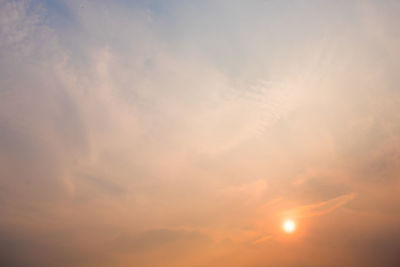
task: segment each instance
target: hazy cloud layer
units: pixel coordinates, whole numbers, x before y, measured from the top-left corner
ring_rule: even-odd
[[[400,54],[400,5],[395,1],[318,1],[311,3],[299,1],[79,1],[0,0],[0,265],[9,266],[361,266],[399,266],[400,214],[400,112],[399,70]],[[298,230],[295,235],[287,236],[281,232],[281,222],[287,216],[297,218]]]

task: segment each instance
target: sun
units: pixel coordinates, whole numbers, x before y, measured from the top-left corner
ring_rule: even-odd
[[[296,229],[296,223],[292,220],[290,219],[288,219],[283,222],[282,227],[284,231],[285,232],[289,234],[293,233]]]

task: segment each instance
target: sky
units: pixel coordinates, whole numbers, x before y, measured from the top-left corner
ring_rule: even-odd
[[[336,0],[229,0],[115,0],[0,0],[0,266],[64,267],[156,266],[303,267],[400,267],[400,137],[400,2],[393,0]],[[287,234],[282,227],[286,219],[295,224],[295,231]]]

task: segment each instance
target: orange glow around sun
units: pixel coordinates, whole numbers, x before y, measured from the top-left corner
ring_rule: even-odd
[[[293,220],[289,219],[288,219],[283,222],[282,227],[285,233],[291,234],[291,233],[295,232],[296,228],[296,224]]]

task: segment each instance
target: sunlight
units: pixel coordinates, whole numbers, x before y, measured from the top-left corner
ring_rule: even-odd
[[[296,225],[294,221],[290,219],[288,219],[283,222],[282,227],[285,232],[289,234],[294,232],[296,229]]]

